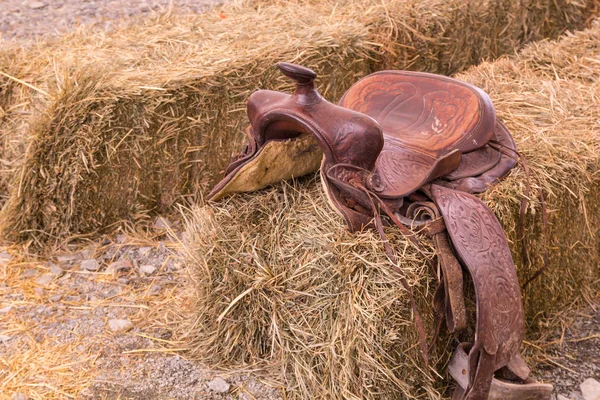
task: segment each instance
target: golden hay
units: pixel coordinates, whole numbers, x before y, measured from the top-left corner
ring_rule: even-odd
[[[196,274],[197,295],[190,335],[194,357],[223,368],[253,367],[270,371],[287,387],[289,398],[409,399],[442,397],[447,381],[423,367],[406,295],[383,252],[378,234],[371,232],[349,234],[342,219],[330,208],[315,178],[290,184],[286,183],[252,194],[237,195],[218,203],[195,208],[188,218],[185,242],[188,252],[188,264]],[[518,146],[530,166],[532,186],[526,224],[531,263],[522,264],[517,230],[520,201],[525,191],[525,175],[519,167],[484,196],[507,230],[521,283],[541,267],[545,249],[549,252],[549,268],[523,292],[531,340],[540,317],[575,303],[600,290],[600,126],[597,115],[600,108],[600,23],[592,29],[564,37],[561,41],[529,45],[517,58],[506,58],[471,69],[458,77],[482,87],[492,96],[500,117],[513,132]],[[387,231],[402,260],[402,268],[415,292],[431,338],[432,330],[431,301],[435,283],[428,266],[433,250],[418,252],[392,227]],[[434,364],[442,376],[451,348],[448,337],[439,342]],[[544,191],[549,221],[545,234],[542,228],[538,190]]]
[[[385,67],[453,73],[482,60],[513,51],[527,41],[556,36],[568,29],[582,28],[598,11],[598,0],[539,0],[470,2],[463,0],[387,0],[382,2],[356,1],[294,2],[260,1],[227,5],[201,16],[162,15],[110,33],[82,30],[24,48],[7,44],[0,52],[0,95],[3,172],[0,184],[6,187],[8,199],[0,217],[2,236],[9,240],[32,241],[39,247],[56,243],[70,236],[104,230],[124,221],[141,222],[152,212],[169,212],[174,204],[196,199],[240,147],[245,119],[245,100],[256,88],[287,89],[291,87],[272,65],[278,61],[296,61],[314,68],[322,77],[320,89],[328,99],[337,99],[359,77]]]

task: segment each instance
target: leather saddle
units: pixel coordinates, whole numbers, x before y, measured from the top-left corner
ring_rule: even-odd
[[[404,71],[383,71],[366,76],[351,87],[336,105],[323,99],[313,85],[317,75],[309,68],[287,63],[278,63],[280,71],[297,83],[293,95],[261,89],[251,95],[248,102],[249,127],[246,131],[248,142],[243,152],[235,158],[226,171],[226,177],[214,187],[208,198],[215,200],[232,193],[256,190],[278,181],[320,170],[321,178],[329,202],[344,218],[352,231],[375,226],[381,234],[386,252],[409,295],[425,361],[428,351],[423,327],[411,290],[385,237],[383,225],[395,225],[416,244],[416,232],[423,233],[431,238],[438,252],[438,266],[442,277],[434,297],[434,308],[440,320],[445,320],[450,332],[458,333],[468,328],[463,289],[463,270],[471,275],[476,295],[476,321],[472,340],[458,346],[449,364],[449,372],[458,383],[452,399],[484,400],[488,399],[545,400],[550,398],[552,385],[535,382],[521,356],[520,346],[524,336],[524,314],[516,271],[502,227],[492,211],[472,193],[481,193],[509,172],[516,163],[516,147],[509,130],[497,119],[491,99],[481,90],[461,81],[438,75]]]

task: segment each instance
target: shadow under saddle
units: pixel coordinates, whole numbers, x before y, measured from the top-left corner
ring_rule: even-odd
[[[507,174],[516,163],[516,147],[509,130],[497,119],[492,101],[482,90],[461,81],[438,75],[404,71],[383,71],[366,76],[351,87],[336,105],[324,100],[314,87],[316,73],[305,67],[288,63],[278,63],[280,71],[297,83],[294,95],[260,89],[251,95],[248,102],[248,142],[245,149],[226,170],[226,177],[214,187],[209,197],[216,200],[232,193],[256,190],[281,180],[304,175],[320,168],[321,180],[330,203],[345,219],[351,232],[375,226],[381,234],[386,252],[409,296],[424,358],[427,363],[428,353],[423,325],[412,293],[383,231],[383,224],[398,226],[407,237],[416,243],[416,231],[430,236],[438,252],[438,263],[442,278],[434,297],[434,308],[440,320],[445,319],[449,332],[458,333],[467,328],[463,289],[463,269],[471,274],[476,296],[476,322],[472,341],[458,346],[449,364],[448,371],[458,383],[452,399],[545,400],[550,398],[553,385],[534,382],[519,350],[524,336],[524,313],[516,271],[502,227],[490,209],[471,193],[479,193]]]

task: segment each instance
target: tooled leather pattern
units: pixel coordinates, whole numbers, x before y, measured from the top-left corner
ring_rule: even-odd
[[[407,82],[398,82],[392,85],[379,81],[375,81],[361,87],[356,95],[352,96],[351,100],[347,101],[343,106],[371,116],[378,121],[384,120],[389,114],[391,110],[402,106],[405,101],[414,97],[417,92],[416,86]],[[377,108],[372,107],[371,104],[376,103],[382,104],[387,103],[383,107]],[[390,102],[385,99],[392,99]]]
[[[500,224],[489,208],[475,196],[432,184],[432,194],[446,222],[446,226],[458,255],[472,275],[476,291],[477,307],[477,321],[475,341],[483,346],[488,354],[496,354],[495,370],[506,365],[512,356],[519,351],[520,344],[524,336],[524,315],[516,270],[509,249],[507,240]]]
[[[397,150],[384,148],[380,154],[377,161],[378,169],[383,184],[387,187],[392,187],[396,185],[400,185],[404,187],[416,187],[422,183],[422,178],[429,170],[433,162],[431,157],[418,153],[406,151],[400,147]]]
[[[502,154],[494,149],[494,151],[499,157],[497,162],[492,158],[489,162],[481,160],[482,165],[477,165],[479,161],[474,158],[465,158],[464,154],[459,168],[451,174],[444,177],[444,181],[439,183],[445,186],[460,191],[472,193],[479,193],[483,192],[490,186],[509,173],[509,172],[516,164],[515,155],[518,154],[516,150],[516,145],[509,131],[500,121],[496,121],[494,133],[494,138],[501,146],[505,148],[507,154]],[[467,156],[478,153],[483,149],[465,155]],[[474,172],[483,171],[478,174]],[[463,162],[468,164],[463,166]],[[486,148],[490,148],[489,144]]]
[[[473,177],[483,173],[497,165],[501,158],[501,154],[487,145],[479,150],[464,154],[463,154],[459,168],[445,176],[444,178],[448,180],[454,180],[469,177]]]
[[[342,105],[373,117],[381,126],[387,140],[397,140],[403,146],[434,156],[452,150],[465,141],[470,141],[469,150],[481,147],[489,140],[487,136],[480,138],[478,133],[473,134],[484,118],[494,117],[493,112],[489,115],[480,114],[479,99],[472,89],[463,86],[455,81],[451,83],[443,79],[431,77],[427,75],[417,78],[410,75],[384,73],[354,86],[341,101]]]

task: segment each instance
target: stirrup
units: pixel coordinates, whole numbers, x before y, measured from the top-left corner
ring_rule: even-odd
[[[483,400],[549,400],[553,390],[553,385],[535,381],[529,378],[524,381],[516,382],[502,380],[494,377],[492,381],[488,398]],[[469,385],[469,369],[468,356],[465,350],[466,343],[463,343],[457,347],[449,363],[448,370],[451,376],[456,380],[458,384],[453,394],[452,400],[461,400]]]

